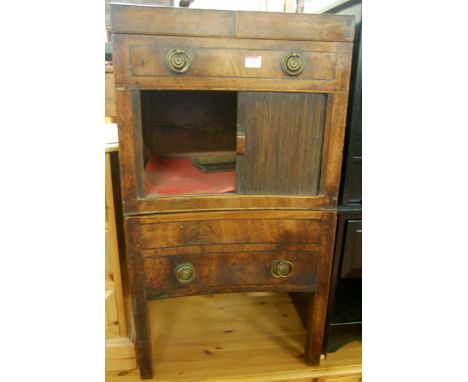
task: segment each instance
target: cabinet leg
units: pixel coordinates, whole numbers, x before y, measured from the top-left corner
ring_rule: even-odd
[[[153,375],[152,370],[152,365],[151,344],[148,317],[147,304],[145,300],[141,299],[143,301],[135,301],[134,304],[135,331],[136,337],[136,356],[140,371],[141,379],[151,379]]]
[[[326,316],[326,310],[327,296],[322,293],[315,293],[310,295],[309,300],[309,304],[307,320],[307,327],[305,351],[305,360],[306,364],[312,366],[319,365],[322,351],[322,345],[324,333]]]
[[[336,212],[324,213],[323,225],[322,229],[330,234],[322,235],[321,242],[324,249],[319,261],[317,275],[316,292],[309,295],[309,303],[306,322],[307,332],[305,350],[305,362],[309,365],[319,365],[323,346],[327,313],[327,307],[332,267],[333,253],[336,224]]]
[[[148,305],[145,293],[143,277],[144,273],[142,256],[137,245],[139,232],[137,220],[131,219],[125,219],[125,232],[127,256],[128,280],[132,298],[133,315],[134,319],[136,359],[140,370],[141,379],[149,379],[153,377],[152,366],[151,341],[148,312]]]

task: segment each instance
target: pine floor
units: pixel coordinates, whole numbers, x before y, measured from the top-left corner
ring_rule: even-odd
[[[348,343],[332,353],[316,367],[307,367],[303,361],[303,350],[305,331],[288,294],[258,293],[237,293],[178,298],[154,301],[149,304],[152,336],[154,381],[166,382],[175,381],[231,382],[248,381],[264,382],[271,381],[311,382],[320,381],[352,382],[360,380],[361,368],[361,341],[356,341]],[[106,372],[106,382],[128,382],[139,381],[139,373],[137,369]]]

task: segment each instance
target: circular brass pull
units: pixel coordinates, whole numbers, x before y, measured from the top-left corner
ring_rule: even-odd
[[[185,263],[178,265],[175,269],[175,274],[178,281],[185,284],[190,282],[195,278],[196,272],[195,274],[195,269],[193,265],[189,263]]]
[[[282,63],[282,68],[285,73],[291,76],[296,76],[302,73],[305,67],[305,61],[304,57],[300,54],[295,52],[290,52],[283,58]]]
[[[284,260],[276,260],[272,263],[270,271],[273,277],[283,278],[288,277],[293,273],[294,269],[294,265],[292,262]]]
[[[190,68],[191,64],[191,58],[184,50],[176,48],[167,53],[166,60],[166,64],[168,68],[172,71],[176,73],[184,73]]]

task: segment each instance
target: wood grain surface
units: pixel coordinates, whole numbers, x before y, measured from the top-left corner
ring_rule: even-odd
[[[295,291],[310,292],[314,291],[319,252],[296,252],[274,251],[263,252],[258,251],[254,252],[214,253],[202,255],[176,255],[168,257],[155,257],[145,258],[144,263],[147,296],[152,299],[211,293],[223,293],[237,291]],[[294,265],[294,269],[289,277],[280,278],[272,276],[270,269],[274,260],[284,260],[289,261]],[[175,270],[178,265],[189,263],[194,267],[196,274],[195,278],[189,284],[182,284],[175,278]]]
[[[305,330],[288,295],[284,293],[278,294],[264,292],[260,293],[240,293],[185,297],[149,302],[149,321],[151,325],[151,339],[155,356],[152,361],[154,372],[153,381],[164,382],[180,381],[219,382],[317,382],[317,378],[347,378],[354,375],[355,380],[344,379],[343,382],[357,382],[361,372],[361,342],[353,342],[328,355],[326,359],[321,361],[319,366],[310,367],[305,365],[303,360],[304,352]],[[140,381],[139,369],[129,371],[122,367],[121,371],[106,372],[106,382],[135,382]]]
[[[187,90],[191,89],[228,90],[263,90],[278,91],[329,92],[346,90],[346,77],[341,76],[342,65],[341,56],[351,58],[352,42],[326,42],[296,41],[213,38],[200,37],[187,39],[186,37],[113,34],[113,55],[116,86],[130,88],[150,88]],[[191,65],[187,71],[181,74],[172,72],[167,66],[165,60],[168,52],[175,48],[184,50],[191,58]],[[305,70],[297,76],[290,76],[282,70],[283,57],[290,52],[300,53],[305,58]],[[246,57],[261,57],[261,66],[256,68],[246,67]]]
[[[310,219],[275,219],[274,215],[268,219],[248,217],[237,220],[198,220],[194,221],[142,224],[140,229],[141,235],[141,245],[143,249],[148,249],[162,247],[182,247],[198,245],[225,244],[240,244],[271,243],[275,244],[294,243],[318,243],[320,239],[320,220]],[[207,219],[207,218],[200,214],[200,219]]]
[[[133,44],[129,47],[129,58],[130,76],[139,77],[155,76],[160,77],[169,76],[176,77],[181,75],[172,72],[165,63],[166,56],[170,50],[176,47],[183,50],[191,57],[191,67],[182,75],[186,78],[195,77],[210,77],[269,78],[284,78],[308,80],[335,80],[336,53],[307,51],[302,48],[300,51],[306,62],[304,71],[296,77],[290,77],[281,69],[281,63],[284,56],[292,50],[291,45],[286,48],[255,48],[255,44],[248,40],[243,41],[242,47],[232,49],[232,41],[226,39],[225,46],[204,47],[205,40],[194,38],[177,43],[177,39],[166,37],[147,37],[148,43],[144,46]],[[261,57],[261,68],[246,67],[245,62],[245,57]]]
[[[310,298],[307,320],[307,335],[305,347],[305,362],[309,365],[319,365],[325,331],[325,325],[332,269],[333,253],[337,218],[335,212],[324,214],[322,225],[323,232],[328,234],[321,234],[321,243],[323,256],[319,257],[316,287],[316,292]]]
[[[135,344],[136,356],[140,371],[141,378],[146,379],[151,378],[153,374],[151,362],[152,358],[147,300],[145,293],[144,282],[144,274],[143,261],[138,252],[139,244],[137,230],[136,221],[129,219],[125,219],[125,239],[127,251],[126,258],[127,256],[128,279],[132,301],[135,335]]]
[[[176,35],[220,37],[224,36],[246,38],[324,41],[353,41],[354,35],[354,18],[347,16],[323,15],[305,15],[286,13],[228,11],[157,7],[119,4],[110,4],[110,10],[111,28],[113,32],[124,33],[163,34]]]
[[[183,91],[143,91],[141,95],[142,119],[142,131],[146,156],[154,156],[175,153],[188,153],[222,151],[234,151],[236,144],[236,126],[237,92]]]
[[[123,4],[110,4],[110,10],[111,28],[113,32],[123,33],[162,34],[176,35],[217,37],[224,36],[234,36],[236,28],[236,12],[177,8],[169,8],[134,5],[130,6]]]
[[[320,173],[326,104],[326,95],[291,93],[283,93],[243,92],[239,94],[238,120],[239,130],[246,135],[246,147],[245,154],[238,157],[237,166],[237,184],[236,191],[240,194],[256,194],[317,195],[319,190]]]
[[[125,337],[120,337],[122,338],[108,339],[106,341],[105,368],[106,372],[113,371],[120,372],[124,370],[134,370],[137,366],[135,354],[135,350],[134,343]]]

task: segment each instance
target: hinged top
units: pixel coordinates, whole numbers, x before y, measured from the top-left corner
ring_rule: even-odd
[[[110,3],[111,29],[113,33],[192,36],[246,38],[250,39],[297,40],[335,42],[352,42],[354,38],[354,16],[347,16],[308,14],[261,12],[209,10],[182,8],[170,8],[151,5]]]

